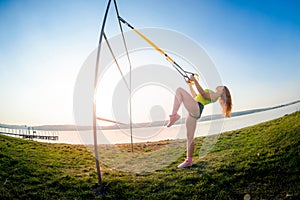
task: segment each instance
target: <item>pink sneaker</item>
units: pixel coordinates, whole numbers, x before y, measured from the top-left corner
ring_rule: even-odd
[[[184,162],[177,166],[178,168],[182,168],[191,167],[192,165],[192,161],[189,161],[187,158]]]
[[[167,123],[167,127],[171,127],[179,118],[180,120],[180,115],[178,115],[177,113],[173,115],[168,116],[170,117],[170,120],[168,124]]]

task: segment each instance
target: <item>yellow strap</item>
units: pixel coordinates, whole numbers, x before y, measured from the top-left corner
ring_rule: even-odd
[[[146,41],[159,52],[165,56],[168,60],[169,62],[174,63],[174,60],[169,56],[161,49],[155,44],[144,35],[136,29],[133,29],[136,33]]]

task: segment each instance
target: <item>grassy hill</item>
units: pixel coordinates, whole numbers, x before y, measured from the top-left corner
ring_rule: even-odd
[[[96,197],[93,189],[97,182],[97,178],[94,165],[94,159],[85,146],[73,145],[38,143],[0,135],[0,199],[140,199],[243,199],[244,193],[250,193],[253,199],[299,199],[300,193],[300,111],[281,118],[250,127],[222,134],[211,152],[202,158],[195,153],[194,166],[187,169],[177,169],[176,166],[185,158],[185,151],[181,152],[178,160],[156,171],[140,174],[123,172],[111,169],[102,164],[103,195]],[[136,155],[158,150],[158,146],[167,145],[167,141],[159,143],[135,144]],[[200,150],[204,138],[195,138],[196,152]],[[120,144],[119,148],[126,150],[129,146]]]

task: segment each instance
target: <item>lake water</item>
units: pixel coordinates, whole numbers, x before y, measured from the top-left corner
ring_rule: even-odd
[[[208,121],[198,122],[197,126],[197,130],[195,132],[195,137],[211,135],[212,134],[219,134],[224,132],[238,129],[250,126],[284,116],[284,115],[292,113],[300,110],[300,103],[296,103],[291,105],[271,110],[245,115],[230,118]],[[132,136],[133,142],[150,142],[163,140],[184,139],[186,138],[185,124],[181,125],[175,125],[169,128],[163,127],[151,127],[137,128],[132,130]],[[102,130],[97,132],[98,144],[106,144],[127,143],[131,143],[130,130],[128,129],[116,130]],[[59,137],[59,141],[52,141],[56,143],[79,144],[93,144],[93,131],[82,131],[78,132],[74,131],[61,131],[58,133]],[[50,141],[40,140],[38,141],[44,142],[48,142]]]

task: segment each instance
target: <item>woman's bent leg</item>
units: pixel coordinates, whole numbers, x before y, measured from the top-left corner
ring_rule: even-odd
[[[170,120],[167,126],[168,127],[172,126],[180,117],[177,113],[181,105],[181,103],[183,103],[188,112],[194,116],[198,116],[200,114],[200,110],[198,105],[197,103],[191,95],[185,90],[181,88],[179,88],[176,90],[176,94],[174,98],[174,101],[172,113],[170,116]]]
[[[192,114],[193,116],[197,116],[200,114],[200,110],[198,105],[196,101],[194,99],[187,91],[182,88],[178,88],[176,91],[176,96],[175,94],[174,102],[173,106],[172,115],[176,115],[180,107],[181,103],[183,103],[188,112]]]

